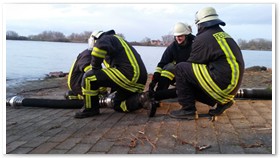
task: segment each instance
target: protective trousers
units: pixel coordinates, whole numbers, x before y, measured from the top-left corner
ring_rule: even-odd
[[[165,65],[162,70],[161,73],[161,75],[157,86],[156,91],[164,90],[168,89],[170,85],[174,79],[175,77],[174,73],[175,69],[175,65],[172,63],[168,63],[170,64]]]
[[[192,68],[192,63],[186,62],[182,62],[178,64],[177,65],[175,70],[176,80],[176,86],[178,98],[178,102],[182,105],[182,109],[187,110],[196,110],[195,106],[195,102],[196,100],[201,102],[210,106],[214,106],[216,103],[216,101],[206,94],[200,85],[196,78]]]
[[[142,108],[142,106],[138,98],[139,98],[139,94],[126,90],[119,86],[113,81],[111,79],[104,71],[100,70],[92,70],[84,74],[82,85],[82,90],[84,97],[84,104],[85,108],[90,109],[97,109],[100,107],[99,102],[100,87],[110,87],[112,91],[116,91],[116,93],[114,99],[114,110],[118,111],[119,112],[127,112],[134,111],[138,109]]]

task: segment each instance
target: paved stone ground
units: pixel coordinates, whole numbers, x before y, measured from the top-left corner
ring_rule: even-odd
[[[168,114],[171,110],[178,109],[179,105],[175,102],[164,102],[157,110],[156,116],[151,118],[147,117],[145,110],[140,110],[133,113],[121,113],[115,112],[111,109],[101,109],[101,115],[94,117],[82,119],[73,119],[74,113],[79,109],[58,109],[27,107],[22,107],[18,109],[6,106],[6,154],[272,154],[273,143],[272,142],[272,100],[237,100],[235,104],[215,121],[211,121],[206,117],[201,117],[197,120],[190,121],[170,118]],[[202,114],[208,112],[208,107],[201,103],[197,103],[198,113]]]

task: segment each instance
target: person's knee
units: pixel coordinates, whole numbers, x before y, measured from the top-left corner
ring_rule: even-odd
[[[171,72],[171,73],[174,72],[175,68],[175,64],[171,63],[168,64],[163,67],[163,71],[164,70]]]

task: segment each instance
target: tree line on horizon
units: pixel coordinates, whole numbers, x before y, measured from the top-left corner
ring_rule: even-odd
[[[39,35],[20,36],[17,32],[13,31],[6,31],[6,40],[20,40],[39,41],[60,42],[64,42],[83,43],[87,43],[88,38],[91,34],[93,32],[89,31],[85,31],[81,33],[73,33],[66,37],[63,33],[54,31],[42,31],[44,32],[37,34]],[[247,41],[242,39],[238,39],[237,42],[241,50],[264,50],[271,51],[272,49],[272,41],[260,38],[256,38],[258,39],[254,39]],[[131,41],[129,42],[133,45],[148,46],[154,46],[153,42],[150,38],[146,37],[142,39],[144,40],[138,41]],[[162,44],[160,45],[166,46],[173,42],[174,38],[172,34],[162,35]],[[118,33],[118,35],[125,39],[125,38],[124,34],[120,33]]]

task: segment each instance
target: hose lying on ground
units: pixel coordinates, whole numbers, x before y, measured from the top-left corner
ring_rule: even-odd
[[[9,106],[16,108],[20,106],[37,107],[61,108],[68,109],[77,109],[82,108],[83,104],[83,100],[60,100],[50,99],[30,98],[24,98],[19,96],[15,96],[6,100],[6,105]],[[237,99],[264,99],[271,100],[272,98],[272,90],[268,88],[242,88],[244,89],[239,89],[235,97]],[[176,98],[176,90],[172,89],[168,89],[170,90],[165,90],[161,92],[157,93],[158,98],[163,99]]]

